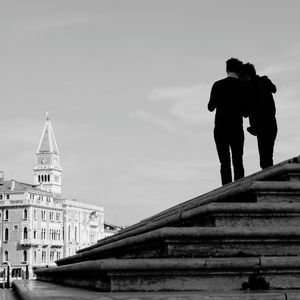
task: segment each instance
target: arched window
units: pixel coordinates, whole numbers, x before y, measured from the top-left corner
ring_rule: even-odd
[[[41,182],[41,178],[39,174],[38,177],[38,182]]]
[[[48,182],[50,182],[50,175],[48,175]]]
[[[9,232],[8,228],[5,228],[4,241],[6,241],[7,242],[9,238]]]
[[[28,238],[28,231],[27,227],[24,227],[23,232],[23,238],[26,239]]]
[[[9,259],[8,255],[8,251],[6,250],[4,253],[4,261],[8,261]]]
[[[27,220],[28,216],[28,212],[26,208],[25,208],[23,212],[23,219]]]
[[[23,262],[27,262],[27,252],[25,249],[23,252]]]
[[[37,251],[35,249],[34,254],[34,263],[38,262],[37,261]]]

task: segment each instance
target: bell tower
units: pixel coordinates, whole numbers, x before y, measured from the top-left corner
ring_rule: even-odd
[[[41,184],[41,188],[50,192],[57,194],[61,194],[61,177],[62,171],[60,163],[60,156],[59,152],[50,120],[48,111],[46,114],[46,121],[36,154],[36,164],[34,168],[34,184]]]

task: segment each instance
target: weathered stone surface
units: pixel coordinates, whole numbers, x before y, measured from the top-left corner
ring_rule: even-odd
[[[262,257],[228,258],[183,259],[178,258],[174,259],[110,259],[95,261],[91,261],[62,266],[61,267],[40,269],[36,271],[38,280],[42,280],[73,285],[88,288],[93,284],[94,288],[104,291],[120,292],[129,291],[185,291],[189,290],[208,291],[226,291],[242,289],[243,285],[248,282],[250,277],[257,274],[265,280],[269,287],[273,288],[290,289],[300,288],[300,257],[295,256],[293,257]]]
[[[3,300],[18,300],[20,299],[17,294],[15,290],[11,289],[6,289],[0,288],[0,299]]]
[[[196,208],[183,212],[181,216],[181,220],[182,226],[222,227],[266,227],[264,226],[273,227],[278,227],[285,226],[283,227],[300,226],[300,203],[212,203],[207,205]]]
[[[94,299],[103,300],[291,300],[295,300],[300,298],[295,298],[300,296],[300,291],[266,291],[262,292],[248,291],[218,292],[201,292],[197,291],[181,292],[148,292],[106,293],[90,290],[82,289],[37,281],[31,281],[26,280],[22,281],[14,281],[14,288],[17,290],[21,300],[34,300],[38,299],[49,300],[53,299],[58,300],[62,299],[67,300],[90,300]]]
[[[203,227],[166,227],[150,232],[120,240],[85,252],[69,258],[69,261],[73,263],[81,261],[94,260],[106,258],[147,258],[170,257],[220,257],[259,256],[263,255],[270,256],[278,255],[279,256],[296,256],[300,254],[300,232],[298,227],[281,227],[277,228],[267,227],[260,228],[226,227],[207,228]]]

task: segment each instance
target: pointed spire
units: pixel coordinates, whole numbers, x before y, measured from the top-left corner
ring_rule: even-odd
[[[41,139],[39,143],[37,153],[54,153],[59,154],[58,148],[56,142],[54,134],[50,120],[49,116],[49,112],[46,112],[46,122],[43,131]]]

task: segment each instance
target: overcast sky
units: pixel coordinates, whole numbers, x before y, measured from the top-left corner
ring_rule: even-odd
[[[220,186],[219,163],[212,134],[214,115],[206,110],[212,83],[225,76],[225,61],[232,56],[255,64],[258,73],[269,76],[279,89],[275,97],[279,130],[274,157],[275,163],[299,155],[300,145],[300,80],[300,17],[300,1],[258,0],[119,0],[48,0],[0,1],[0,95],[1,107],[0,130],[0,170],[5,171],[5,178],[32,183],[36,152],[45,121],[45,111],[51,112],[50,117],[62,159],[64,196],[104,207],[106,220],[113,223],[130,225],[157,212],[202,194]],[[244,161],[246,176],[260,169],[255,138],[246,133]],[[244,128],[249,124],[245,119]]]

